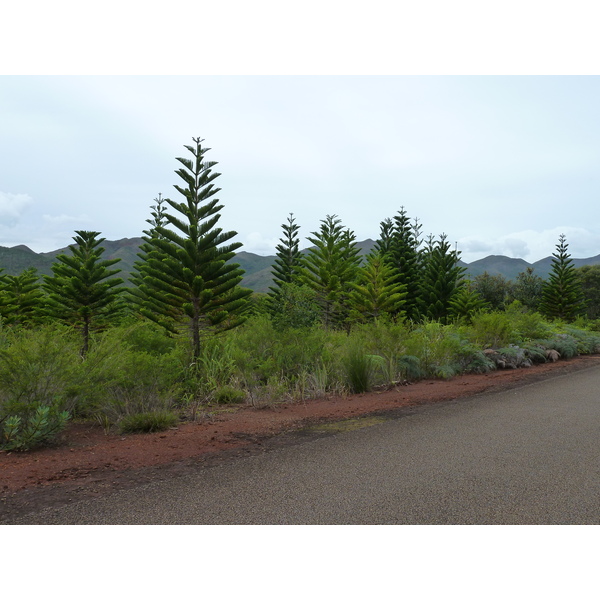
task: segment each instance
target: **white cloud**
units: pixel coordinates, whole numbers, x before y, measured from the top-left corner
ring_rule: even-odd
[[[0,224],[10,227],[16,226],[21,216],[29,207],[33,201],[31,197],[27,194],[14,194],[0,191]]]
[[[557,227],[543,231],[527,230],[513,233],[490,240],[484,240],[474,237],[460,239],[458,244],[462,260],[469,263],[491,255],[503,255],[515,258],[522,258],[528,262],[532,263],[552,255],[555,251],[560,235],[565,234],[569,254],[574,258],[586,258],[600,255],[600,235],[583,228],[571,227]]]
[[[265,238],[258,232],[252,232],[246,236],[241,251],[249,252],[260,255],[276,255],[276,247],[279,243],[278,238]]]

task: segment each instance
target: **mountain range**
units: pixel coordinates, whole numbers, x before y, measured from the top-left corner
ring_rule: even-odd
[[[510,281],[531,266],[535,273],[543,278],[547,277],[551,269],[552,256],[547,257],[533,263],[529,263],[522,259],[493,255],[470,263],[460,261],[460,265],[466,268],[466,275],[472,278],[485,272],[491,275],[501,275]],[[23,244],[10,248],[0,246],[0,272],[4,274],[17,275],[27,268],[35,267],[40,274],[52,275],[51,266],[57,255],[66,252],[69,248],[63,248],[47,253],[37,253]],[[257,292],[267,292],[272,283],[271,270],[276,256],[263,256],[243,251],[236,254],[235,260],[246,273],[241,285]],[[121,262],[115,265],[123,271],[118,275],[127,281],[136,261],[142,239],[138,237],[113,241],[105,240],[102,245],[105,249],[102,259],[120,258]],[[573,259],[573,265],[577,267],[600,264],[600,255],[591,258]],[[375,245],[374,240],[368,239],[357,243],[361,254],[367,254]]]

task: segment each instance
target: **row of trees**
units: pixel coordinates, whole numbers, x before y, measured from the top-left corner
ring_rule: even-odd
[[[403,207],[395,217],[383,220],[374,250],[364,258],[360,256],[354,233],[343,226],[337,215],[328,215],[307,239],[312,245],[305,253],[299,250],[299,228],[292,213],[284,225],[273,270],[274,281],[265,302],[251,302],[252,291],[239,286],[244,272],[232,260],[242,243],[231,241],[237,233],[219,228],[221,206],[217,198],[215,163],[207,160],[201,138],[193,138],[194,145],[185,146],[193,158],[177,158],[181,166],[176,172],[183,184],[175,186],[181,201],[158,197],[151,210],[150,228],[144,232],[143,243],[130,288],[123,288],[117,265],[119,259],[102,260],[102,239],[97,231],[77,231],[69,254],[60,255],[52,266],[53,276],[45,276],[41,285],[33,269],[16,276],[2,276],[0,283],[0,310],[4,324],[25,325],[49,319],[62,321],[80,328],[82,335],[82,356],[88,352],[91,331],[116,322],[125,314],[139,314],[157,323],[173,334],[188,329],[194,359],[200,355],[203,331],[218,332],[239,326],[252,311],[265,310],[279,326],[303,327],[320,321],[325,328],[351,328],[352,324],[380,320],[421,322],[431,320],[445,323],[454,319],[467,319],[482,308],[499,308],[511,297],[549,317],[570,321],[585,311],[582,282],[571,262],[565,237],[560,237],[549,280],[543,281],[530,270],[521,274],[510,289],[506,282],[486,274],[469,282],[459,264],[459,252],[452,248],[445,235],[422,240],[419,221],[411,221]]]
[[[600,292],[600,267],[575,268],[569,254],[565,236],[561,234],[554,255],[549,280],[544,280],[529,269],[519,274],[514,284],[501,276],[493,276],[486,273],[471,280],[464,277],[465,269],[459,265],[460,252],[452,248],[445,234],[436,239],[430,235],[423,244],[420,238],[421,227],[417,219],[411,223],[403,207],[396,216],[380,223],[380,236],[372,252],[362,261],[356,248],[354,233],[343,228],[337,216],[328,216],[308,240],[314,245],[304,254],[299,251],[299,228],[292,213],[282,227],[284,234],[278,245],[273,284],[269,293],[270,311],[280,318],[287,313],[293,323],[292,310],[301,306],[308,307],[307,300],[313,298],[325,326],[371,321],[385,316],[393,320],[404,319],[414,322],[432,320],[444,323],[457,318],[467,319],[481,309],[499,310],[517,300],[527,309],[538,311],[548,318],[572,321],[587,311],[591,318],[597,318],[597,296]],[[306,321],[306,317],[296,318],[298,322]],[[303,305],[298,304],[299,297],[305,300]]]

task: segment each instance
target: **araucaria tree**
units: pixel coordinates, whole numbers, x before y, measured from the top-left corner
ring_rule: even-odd
[[[140,312],[173,333],[186,325],[191,335],[193,355],[196,359],[201,354],[201,338],[203,331],[217,332],[237,326],[245,320],[243,313],[247,307],[250,290],[239,287],[244,272],[237,264],[230,262],[241,243],[226,243],[238,233],[231,231],[225,232],[217,226],[222,208],[216,195],[221,189],[214,187],[213,181],[221,174],[211,171],[217,163],[205,160],[205,154],[209,149],[202,146],[203,139],[193,137],[194,145],[185,146],[193,158],[176,158],[183,165],[176,172],[186,186],[173,186],[184,197],[180,203],[165,197],[166,211],[156,211],[152,229],[146,235],[140,261],[135,266],[137,272],[132,279],[138,286],[132,297],[140,306]]]
[[[421,253],[419,249],[420,243],[420,224],[416,220],[411,224],[404,207],[403,206],[393,220],[389,219],[382,222],[380,237],[376,244],[376,248],[393,268],[399,284],[405,287],[407,293],[403,309],[408,320],[417,320],[420,312],[419,303],[421,288],[422,268]]]
[[[337,215],[328,216],[321,223],[320,231],[312,233],[312,237],[307,238],[314,246],[310,248],[303,260],[299,280],[315,291],[317,301],[321,309],[322,321],[326,328],[344,323],[349,315],[349,295],[351,288],[350,283],[354,281],[360,263],[359,252],[355,242],[355,235],[347,229],[344,229]]]
[[[123,280],[114,276],[119,273],[121,269],[108,269],[121,259],[101,260],[104,249],[101,245],[105,238],[98,239],[100,232],[86,231],[76,231],[74,238],[76,245],[69,246],[71,253],[58,255],[52,266],[53,276],[44,276],[43,288],[47,291],[46,312],[52,317],[77,327],[81,330],[83,342],[81,353],[84,357],[89,349],[90,334],[92,330],[102,328],[117,318],[120,308],[118,300]]]
[[[286,224],[282,224],[283,236],[276,248],[277,252],[272,271],[274,284],[270,289],[269,295],[272,297],[276,295],[283,284],[289,284],[297,282],[301,260],[301,254],[299,248],[299,239],[298,232],[300,228],[296,223],[292,213],[290,213]]]
[[[35,268],[28,268],[18,275],[12,275],[0,276],[0,314],[3,324],[12,325],[32,325],[38,322],[41,314],[43,293],[40,285],[38,273]]]
[[[371,322],[383,317],[402,318],[403,314],[402,308],[407,294],[405,286],[398,283],[393,269],[378,252],[368,255],[366,264],[359,270],[356,283],[351,283],[350,301],[352,308],[352,313],[358,321]]]
[[[424,266],[421,297],[421,304],[422,316],[445,323],[451,312],[452,302],[461,288],[464,284],[462,277],[465,269],[458,264],[459,256],[458,251],[452,250],[445,234],[442,234],[438,240],[429,239],[424,256]]]
[[[559,238],[559,242],[556,246],[556,251],[553,255],[549,277],[544,283],[542,290],[542,298],[539,309],[544,316],[555,319],[561,319],[567,321],[573,321],[578,316],[585,312],[585,305],[581,285],[571,258],[568,252],[568,246],[565,235],[561,234]]]

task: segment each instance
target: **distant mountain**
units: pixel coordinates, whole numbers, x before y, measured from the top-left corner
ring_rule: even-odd
[[[486,272],[491,275],[501,275],[508,279],[514,279],[519,273],[524,271],[531,265],[522,259],[512,258],[496,255],[492,255],[482,259],[478,260],[468,264],[461,261],[461,265],[467,268],[466,274],[471,278],[478,276]]]
[[[551,271],[552,256],[545,258],[531,264],[522,259],[494,255],[469,263],[460,262],[466,269],[466,276],[473,278],[486,272],[492,275],[501,275],[508,279],[515,279],[518,274],[530,267],[534,267],[534,273],[545,279]],[[68,251],[68,247],[45,253],[36,253],[26,246],[21,245],[10,248],[0,246],[0,273],[15,275],[32,266],[41,274],[52,275],[51,266],[57,255]],[[236,254],[235,260],[245,272],[242,285],[257,292],[266,293],[272,284],[271,270],[276,256],[262,256],[243,251]],[[103,244],[105,251],[102,257],[106,259],[120,258],[121,262],[117,266],[123,271],[118,275],[127,281],[133,270],[142,240],[138,237],[113,241],[105,240]],[[591,258],[573,259],[574,267],[600,264],[600,255]],[[374,240],[368,239],[357,243],[361,255],[367,255],[375,245]]]

